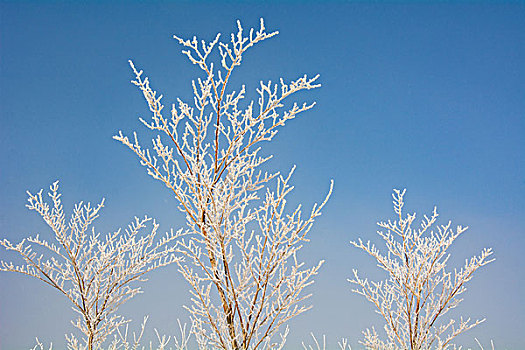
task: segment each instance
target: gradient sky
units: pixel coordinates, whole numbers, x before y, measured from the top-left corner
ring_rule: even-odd
[[[302,254],[308,262],[327,260],[311,291],[314,308],[292,322],[288,348],[295,350],[311,331],[327,335],[330,349],[339,337],[347,337],[356,349],[363,329],[382,325],[371,304],[352,292],[347,279],[354,267],[374,278],[382,278],[369,257],[348,244],[359,237],[377,241],[375,221],[392,217],[390,194],[393,188],[407,188],[407,210],[426,214],[437,204],[442,219],[471,227],[452,248],[452,268],[486,247],[493,247],[497,261],[480,270],[470,284],[463,303],[454,314],[488,318],[485,323],[458,339],[458,343],[474,347],[474,336],[486,343],[492,338],[499,349],[523,349],[525,329],[524,277],[525,219],[525,3],[401,3],[289,2],[285,3],[183,2],[21,2],[0,3],[0,236],[16,241],[36,232],[50,238],[50,232],[36,214],[25,209],[26,190],[37,191],[59,178],[66,208],[81,200],[96,202],[105,196],[107,204],[96,226],[103,233],[128,224],[134,215],[148,214],[158,219],[163,230],[184,225],[174,200],[160,183],[148,177],[132,153],[111,138],[117,131],[145,133],[137,117],[150,115],[140,92],[128,82],[133,78],[126,61],[131,58],[151,79],[155,88],[165,94],[165,103],[190,96],[190,82],[199,70],[188,63],[172,35],[212,39],[218,31],[227,36],[236,29],[235,20],[240,18],[246,28],[258,25],[259,18],[264,17],[268,30],[280,30],[280,34],[249,52],[235,75],[232,87],[244,82],[252,92],[260,80],[293,79],[305,73],[321,75],[322,88],[297,95],[298,101],[317,101],[317,107],[287,125],[264,152],[275,155],[270,167],[284,171],[297,163],[292,200],[309,206],[324,196],[331,178],[335,180],[334,194],[311,233],[311,242]],[[64,334],[74,330],[69,321],[74,314],[62,296],[44,284],[21,275],[2,273],[0,277],[0,350],[28,349],[36,336],[60,349],[64,347]],[[143,294],[130,301],[120,312],[138,322],[149,313],[148,338],[154,328],[173,335],[177,318],[188,318],[181,305],[188,300],[187,286],[172,267],[152,274]],[[0,258],[13,259],[2,250]]]

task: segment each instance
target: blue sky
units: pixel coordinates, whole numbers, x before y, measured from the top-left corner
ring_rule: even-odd
[[[264,17],[268,30],[280,30],[280,34],[248,53],[232,84],[244,83],[253,91],[260,80],[293,79],[305,73],[321,75],[322,88],[297,95],[298,100],[317,101],[317,107],[290,123],[264,151],[276,155],[269,166],[284,172],[296,163],[294,200],[310,205],[324,196],[331,178],[335,181],[334,194],[311,233],[311,242],[304,252],[306,261],[328,260],[311,291],[314,308],[291,323],[290,348],[297,348],[310,331],[328,336],[329,345],[344,335],[355,347],[363,329],[381,324],[370,303],[350,292],[349,278],[353,267],[380,279],[371,259],[347,243],[359,237],[375,240],[376,221],[391,217],[391,189],[407,188],[407,209],[423,214],[437,205],[443,219],[471,227],[452,249],[454,267],[486,247],[494,247],[496,260],[476,275],[457,314],[488,318],[486,322],[458,340],[466,346],[474,346],[473,338],[495,341],[498,349],[517,349],[523,345],[525,303],[520,295],[525,295],[524,276],[525,156],[525,2],[496,3],[484,2],[397,3],[301,2],[236,3],[232,2],[22,2],[0,2],[0,236],[16,241],[35,233],[50,235],[38,216],[24,208],[27,190],[37,191],[59,178],[66,208],[81,200],[96,202],[105,196],[106,206],[96,228],[105,233],[127,224],[133,216],[147,214],[157,218],[164,230],[184,225],[173,198],[139,166],[133,154],[111,138],[119,130],[145,132],[137,117],[149,115],[140,92],[128,82],[133,78],[126,61],[131,58],[151,78],[155,88],[165,94],[165,103],[190,96],[190,83],[199,71],[187,62],[172,35],[213,39],[218,31],[227,35],[236,28],[235,20],[240,19],[246,27],[257,26],[260,17]],[[0,349],[28,349],[35,336],[63,347],[63,334],[74,330],[69,321],[73,314],[66,302],[51,288],[20,275],[2,273],[0,277]],[[186,285],[171,268],[152,274],[144,294],[129,302],[121,311],[137,321],[150,314],[149,328],[174,334],[176,318],[187,318],[181,306],[188,298]]]

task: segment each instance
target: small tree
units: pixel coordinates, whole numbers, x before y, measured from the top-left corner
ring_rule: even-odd
[[[103,206],[104,200],[95,207],[81,202],[75,205],[71,219],[67,223],[62,205],[57,181],[50,188],[51,203],[45,202],[42,197],[42,190],[35,194],[28,193],[28,208],[40,214],[46,223],[52,230],[58,244],[50,243],[38,236],[26,238],[16,245],[5,239],[0,241],[0,245],[10,251],[14,251],[24,260],[25,264],[19,265],[0,260],[0,271],[9,271],[21,273],[36,278],[58,290],[73,304],[72,308],[81,316],[73,324],[85,335],[83,347],[73,336],[67,338],[71,349],[99,349],[103,341],[120,326],[128,321],[116,314],[118,307],[142,291],[134,282],[145,281],[145,276],[148,272],[177,261],[173,242],[177,235],[172,232],[155,242],[155,238],[158,227],[154,220],[151,232],[143,236],[139,236],[139,231],[146,227],[151,218],[135,219],[124,232],[118,230],[103,237],[91,227]],[[52,255],[47,258],[33,250],[31,243]]]
[[[310,308],[301,303],[309,296],[302,293],[319,269],[322,262],[308,269],[296,257],[315,218],[319,216],[329,194],[320,206],[315,205],[306,217],[301,216],[301,205],[288,214],[285,209],[286,197],[293,188],[290,184],[291,171],[287,177],[275,173],[263,173],[260,168],[272,156],[260,156],[260,149],[262,141],[271,141],[281,126],[301,113],[312,108],[314,104],[294,104],[289,108],[284,109],[283,101],[296,92],[320,87],[315,82],[318,76],[312,78],[302,77],[290,83],[280,80],[280,84],[262,83],[257,91],[259,98],[241,107],[245,94],[244,84],[238,91],[228,91],[228,83],[234,69],[241,64],[243,53],[258,43],[274,36],[278,32],[266,33],[262,19],[260,29],[245,35],[239,21],[237,34],[231,34],[231,43],[219,42],[220,34],[210,43],[175,38],[186,48],[183,53],[204,72],[204,77],[192,82],[194,97],[193,106],[179,99],[171,106],[171,118],[164,116],[162,98],[150,86],[149,80],[130,61],[135,77],[134,83],[142,92],[152,113],[151,121],[140,120],[148,128],[157,132],[152,151],[141,146],[136,135],[131,140],[121,132],[114,138],[130,148],[139,158],[149,175],[163,183],[176,198],[182,211],[186,214],[189,238],[180,242],[179,248],[187,260],[179,262],[179,270],[191,286],[192,304],[187,306],[192,318],[197,339],[201,346],[225,349],[251,349],[277,346],[271,340],[276,331],[293,317]],[[219,70],[209,61],[210,55],[216,47],[220,55]],[[276,182],[276,190],[270,190],[271,180]]]
[[[438,323],[448,311],[456,307],[461,302],[460,295],[466,291],[465,285],[472,277],[475,271],[494,260],[488,260],[492,253],[491,249],[484,249],[480,255],[466,260],[464,267],[451,273],[445,270],[449,257],[447,250],[460,234],[466,231],[467,227],[458,226],[454,232],[450,221],[445,225],[437,226],[435,231],[431,230],[438,217],[436,207],[430,217],[424,216],[420,228],[411,228],[416,216],[412,214],[403,215],[404,198],[405,191],[394,190],[393,201],[396,220],[377,224],[387,232],[378,231],[379,236],[384,240],[388,250],[386,255],[380,253],[376,247],[368,242],[364,244],[360,239],[356,242],[350,242],[356,247],[362,249],[376,259],[379,267],[388,273],[389,278],[381,282],[370,282],[366,279],[361,279],[354,269],[354,279],[348,281],[360,286],[354,292],[362,295],[376,306],[377,311],[386,321],[385,329],[388,340],[382,341],[374,329],[364,332],[365,339],[361,342],[369,349],[399,349],[422,350],[434,348],[442,350],[452,347],[451,341],[457,336],[484,321],[480,320],[473,322],[461,318],[458,326],[452,319],[442,324]]]

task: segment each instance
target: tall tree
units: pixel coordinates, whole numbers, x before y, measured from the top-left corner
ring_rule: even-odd
[[[280,80],[279,84],[261,82],[257,91],[259,100],[244,103],[246,89],[244,85],[236,91],[230,90],[228,84],[235,68],[240,65],[245,52],[262,41],[275,36],[277,32],[267,33],[261,19],[259,31],[251,29],[246,35],[239,21],[237,33],[233,34],[229,43],[220,41],[220,33],[210,42],[175,38],[184,48],[183,53],[202,70],[203,76],[192,82],[194,98],[191,104],[178,99],[171,107],[171,116],[165,116],[161,95],[152,89],[148,78],[130,61],[135,77],[134,84],[142,91],[152,114],[151,120],[140,119],[145,126],[157,133],[152,150],[141,147],[136,134],[131,139],[119,132],[114,138],[130,148],[139,158],[149,175],[163,183],[176,198],[187,219],[187,239],[180,241],[179,248],[186,260],[179,262],[179,270],[191,287],[192,303],[186,306],[191,314],[197,339],[201,345],[224,349],[241,349],[272,348],[283,344],[272,340],[272,336],[293,317],[309,309],[303,302],[308,296],[302,292],[309,285],[323,262],[308,268],[297,256],[316,217],[320,215],[332,189],[320,205],[314,205],[309,214],[304,217],[299,206],[291,211],[286,210],[286,197],[294,188],[289,184],[293,169],[286,176],[262,171],[262,167],[272,156],[260,154],[263,141],[271,141],[285,123],[313,107],[314,103],[293,104],[286,109],[284,101],[297,92],[317,88],[317,76],[310,78],[304,76],[289,83]],[[215,66],[210,60],[217,48],[219,61]]]

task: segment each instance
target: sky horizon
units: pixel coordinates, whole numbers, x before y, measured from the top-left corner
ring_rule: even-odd
[[[487,319],[484,323],[458,338],[457,344],[475,348],[475,336],[485,345],[494,340],[497,349],[519,350],[525,330],[524,273],[525,230],[522,223],[525,211],[525,2],[459,2],[414,3],[378,2],[219,2],[68,2],[0,1],[0,237],[16,242],[34,233],[50,239],[50,233],[36,213],[26,210],[26,189],[35,192],[58,179],[67,213],[80,200],[96,203],[106,197],[106,204],[94,226],[103,234],[127,225],[134,216],[150,215],[160,223],[162,232],[185,225],[173,197],[139,165],[135,155],[112,138],[120,130],[129,135],[135,130],[148,145],[148,134],[137,118],[150,116],[141,92],[129,82],[134,77],[127,62],[130,58],[148,76],[168,106],[178,97],[187,100],[191,97],[190,83],[200,72],[188,62],[172,35],[212,40],[219,31],[226,40],[240,19],[245,29],[256,28],[263,17],[268,32],[278,30],[279,34],[249,51],[232,79],[232,88],[244,83],[250,96],[261,80],[290,79],[319,73],[322,88],[299,93],[293,101],[316,101],[316,107],[288,123],[271,143],[263,144],[263,153],[275,155],[267,166],[285,173],[295,164],[293,203],[301,202],[307,208],[324,197],[333,178],[335,183],[333,195],[313,228],[302,256],[310,265],[322,259],[327,260],[310,289],[313,309],[293,320],[287,348],[299,349],[301,341],[310,342],[309,333],[326,334],[330,350],[341,337],[347,337],[355,350],[365,328],[382,325],[371,304],[353,292],[348,281],[354,268],[376,279],[382,279],[371,258],[348,243],[359,238],[378,242],[375,222],[393,217],[391,194],[394,188],[406,189],[406,209],[419,215],[430,213],[436,204],[442,221],[470,227],[452,246],[450,268],[457,267],[484,248],[492,246],[496,261],[480,269],[469,284],[463,302],[451,315]],[[64,334],[76,331],[69,321],[75,315],[61,295],[39,281],[12,273],[0,273],[0,350],[26,349],[35,345],[35,337],[60,349],[64,347]],[[133,320],[132,328],[137,329],[143,316],[149,314],[147,338],[153,335],[154,327],[167,334],[176,334],[176,319],[188,320],[182,305],[188,300],[187,285],[172,267],[151,273],[142,293],[119,310]],[[1,249],[0,259],[18,261]]]

